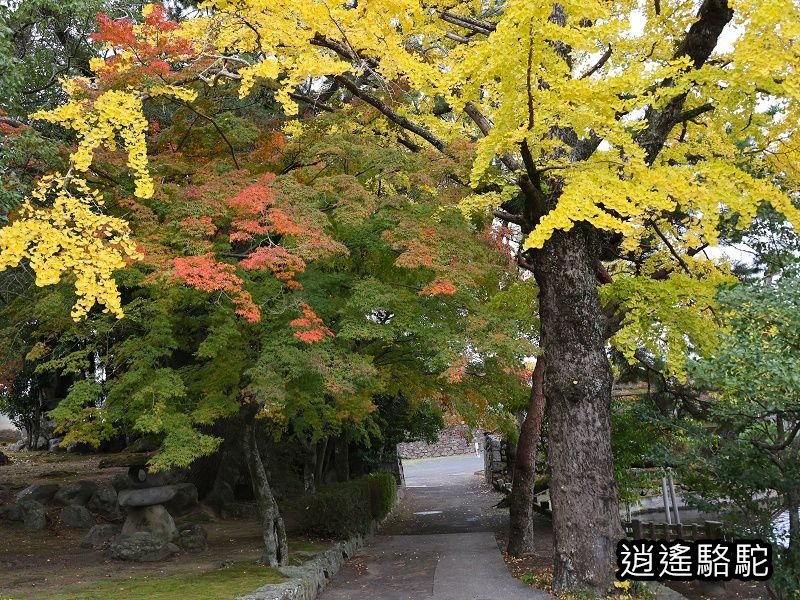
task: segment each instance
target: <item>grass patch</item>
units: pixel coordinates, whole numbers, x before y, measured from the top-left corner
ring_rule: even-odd
[[[293,537],[288,539],[288,545],[291,552],[319,552],[327,549],[328,545],[303,537]]]
[[[183,600],[193,598],[208,600],[230,600],[238,596],[247,594],[268,583],[279,583],[287,579],[275,569],[263,567],[252,561],[241,561],[233,563],[229,566],[203,572],[183,572],[170,577],[150,577],[143,575],[123,580],[112,580],[99,582],[83,586],[75,586],[55,593],[38,596],[41,600]]]
[[[289,556],[289,566],[300,566],[312,559],[314,555],[327,549],[330,544],[326,544],[303,537],[293,537],[288,539],[288,546],[290,551]]]

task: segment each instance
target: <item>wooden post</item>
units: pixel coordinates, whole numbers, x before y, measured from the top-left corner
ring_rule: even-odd
[[[633,539],[643,539],[643,532],[642,523],[639,519],[635,519],[631,521],[632,529],[632,533]]]
[[[662,495],[666,520],[668,524],[672,523],[671,517],[671,513],[669,503],[667,487],[667,481],[666,477],[662,477],[662,483],[661,481],[662,491]]]
[[[681,523],[679,512],[677,497],[673,480],[671,468],[667,468],[667,478],[670,495],[674,512],[675,520],[677,524]]]
[[[723,538],[722,531],[722,523],[718,521],[705,521],[706,529],[706,535],[711,539],[719,539]]]

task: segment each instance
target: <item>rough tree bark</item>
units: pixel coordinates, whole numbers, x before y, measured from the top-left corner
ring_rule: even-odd
[[[539,286],[541,345],[545,358],[543,390],[549,406],[549,456],[551,471],[550,495],[553,507],[553,523],[555,552],[554,589],[559,592],[571,589],[582,589],[600,595],[608,590],[613,578],[616,542],[623,537],[610,441],[610,422],[612,373],[606,353],[601,308],[597,292],[596,272],[600,250],[600,239],[597,231],[585,224],[578,224],[569,232],[556,232],[541,251],[534,253],[536,279]]]
[[[536,454],[540,439],[540,435],[545,406],[545,399],[543,388],[544,358],[539,356],[532,377],[532,389],[527,414],[522,424],[514,462],[512,490],[509,503],[510,515],[510,531],[507,552],[517,557],[534,552],[534,541],[533,518],[534,517],[533,502],[536,473]]]
[[[253,491],[257,501],[258,511],[263,530],[264,551],[260,562],[271,567],[288,565],[288,546],[286,533],[283,521],[270,486],[266,470],[262,461],[257,442],[257,429],[251,419],[245,426],[243,445],[243,450],[250,475]]]

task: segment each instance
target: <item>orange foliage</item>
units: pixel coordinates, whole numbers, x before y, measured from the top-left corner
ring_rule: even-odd
[[[227,294],[237,308],[235,312],[249,322],[254,323],[260,321],[260,310],[254,303],[251,294],[243,289],[243,282],[235,273],[235,267],[229,264],[216,261],[211,254],[200,256],[183,257],[174,259],[173,277],[199,290],[210,292],[218,291]]]
[[[417,239],[412,239],[396,244],[404,249],[403,253],[396,259],[395,264],[400,267],[412,268],[425,267],[432,267],[434,263],[430,248]],[[385,239],[392,236],[384,234]]]
[[[296,329],[293,336],[308,344],[314,344],[322,341],[327,337],[334,337],[333,331],[324,326],[322,319],[318,317],[308,304],[301,302],[300,306],[303,316],[290,322],[290,326]]]
[[[258,248],[240,263],[243,268],[256,270],[259,269],[266,269],[272,271],[277,279],[287,282],[293,280],[298,273],[302,273],[305,269],[306,264],[302,258],[294,255],[281,246],[272,246]]]
[[[448,280],[441,277],[437,277],[430,283],[417,293],[420,295],[426,295],[430,296],[439,295],[455,295],[457,291],[456,287]]]
[[[97,16],[98,32],[89,36],[93,41],[107,43],[115,52],[98,71],[102,84],[113,87],[123,84],[133,84],[141,80],[146,76],[155,76],[167,83],[186,79],[186,72],[171,71],[169,61],[178,61],[196,57],[192,40],[181,36],[178,31],[180,27],[178,23],[169,19],[163,6],[155,4],[147,16],[137,32],[135,22],[126,18],[112,19],[102,12]],[[135,68],[131,69],[129,62],[131,56],[135,57]]]
[[[506,225],[491,223],[483,233],[482,238],[484,242],[494,249],[506,259],[512,262],[514,255],[514,247],[513,242],[515,233],[514,229]]]
[[[178,223],[182,231],[189,235],[199,237],[211,237],[216,233],[217,228],[210,216],[202,216],[200,217],[189,217],[185,218]]]

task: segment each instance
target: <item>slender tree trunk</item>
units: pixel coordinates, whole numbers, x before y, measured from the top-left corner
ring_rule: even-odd
[[[800,511],[800,486],[796,486],[791,488],[788,494],[789,526],[789,544],[787,554],[788,564],[792,567],[792,571],[800,576],[800,514],[797,512]]]
[[[324,482],[323,478],[325,472],[327,453],[329,442],[329,438],[325,437],[317,443],[316,456],[315,481],[316,485],[322,485]]]
[[[334,453],[334,457],[336,480],[340,482],[348,481],[350,477],[349,460],[349,444],[344,437],[335,439]]]
[[[301,438],[299,442],[304,451],[303,472],[304,493],[308,494],[312,494],[316,491],[315,478],[317,459],[317,445]]]
[[[232,419],[223,425],[222,433],[223,441],[220,460],[218,464],[214,481],[208,494],[203,498],[203,502],[207,504],[220,514],[224,514],[226,505],[235,501],[235,489],[242,465],[242,447],[237,438],[240,419]]]
[[[534,490],[536,477],[536,457],[545,405],[545,399],[543,388],[544,358],[539,356],[532,377],[532,388],[528,411],[521,428],[514,464],[512,489],[510,497],[510,527],[508,553],[517,557],[534,552],[533,507]]]
[[[270,486],[267,474],[258,447],[255,426],[251,419],[245,426],[243,449],[251,480],[253,491],[257,501],[258,510],[263,529],[264,551],[261,561],[265,564],[274,567],[288,564],[288,544],[284,524]]]
[[[578,224],[568,233],[557,231],[535,255],[536,278],[539,288],[541,343],[545,359],[543,392],[549,404],[549,457],[551,472],[550,494],[553,507],[553,523],[555,551],[554,591],[582,589],[599,595],[605,593],[613,579],[616,543],[623,535],[619,516],[617,488],[614,475],[610,439],[610,419],[612,374],[606,354],[601,311],[597,290],[596,275],[600,246],[597,232],[586,224]]]

